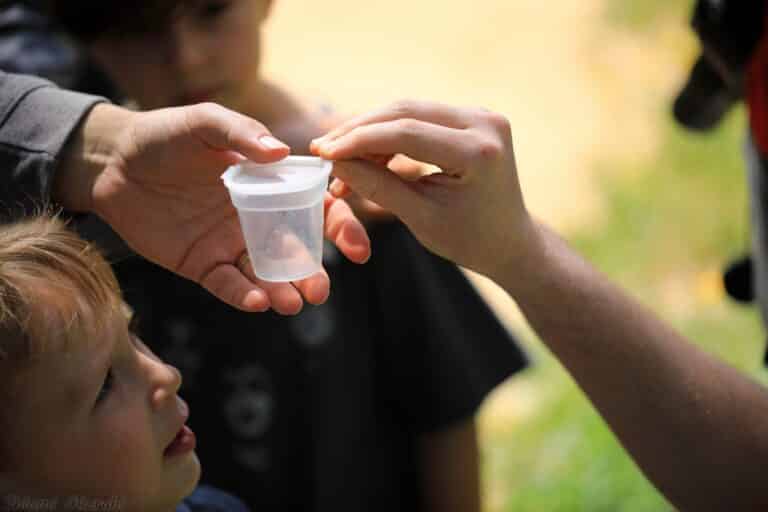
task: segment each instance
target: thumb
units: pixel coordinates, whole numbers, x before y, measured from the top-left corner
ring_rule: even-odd
[[[420,209],[424,207],[426,199],[416,190],[417,182],[406,182],[386,167],[362,160],[346,160],[334,162],[333,175],[340,179],[360,196],[371,201],[392,212],[402,220],[406,222]]]
[[[230,158],[236,158],[237,153],[257,162],[266,163],[282,159],[290,152],[289,146],[272,136],[267,128],[258,121],[241,114],[212,103],[204,103],[183,108],[187,116],[185,121],[191,132],[211,148],[228,152]]]

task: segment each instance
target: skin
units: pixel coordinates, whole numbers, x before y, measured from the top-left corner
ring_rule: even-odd
[[[282,314],[297,314],[305,301],[318,305],[326,300],[331,286],[324,271],[294,284],[265,282],[256,278],[248,267],[242,270],[234,265],[245,249],[236,214],[217,176],[243,155],[258,162],[276,161],[287,155],[290,147],[273,138],[266,143],[258,138],[270,133],[262,124],[205,102],[182,109],[164,109],[132,116],[109,106],[96,106],[72,144],[71,159],[57,177],[53,196],[72,210],[92,211],[107,221],[138,254],[200,284],[222,300],[245,311],[264,311],[270,308]],[[211,0],[194,3],[165,33],[138,37],[103,37],[89,47],[91,54],[144,110],[191,103],[215,101],[252,115],[258,109],[248,108],[246,99],[268,90],[270,106],[282,93],[258,80],[260,26],[269,9],[269,1]],[[361,263],[369,257],[368,237],[346,204],[328,197],[326,201],[326,234],[350,260]],[[304,113],[296,102],[286,96],[282,113],[291,120]],[[93,169],[83,173],[83,159]],[[306,147],[311,135],[301,133]]]
[[[164,452],[186,420],[188,409],[177,393],[182,379],[176,368],[163,363],[130,331],[127,317],[116,308],[112,311],[84,311],[83,316],[106,319],[106,326],[97,330],[85,329],[73,341],[54,340],[43,353],[21,369],[14,377],[11,404],[15,418],[4,432],[4,444],[10,449],[9,474],[4,475],[12,495],[66,500],[81,497],[86,500],[109,499],[119,504],[122,510],[139,510],[151,512],[169,512],[193,490],[200,476],[200,465],[193,450],[167,457]],[[72,307],[62,303],[69,294],[62,290],[42,293],[39,302],[52,309]]]
[[[480,109],[455,108],[433,103],[404,101],[356,118],[313,143],[313,152],[337,161],[333,172],[347,184],[335,191],[343,195],[345,186],[395,212],[430,250],[493,278],[516,300],[532,327],[573,376],[649,479],[679,510],[765,510],[768,505],[765,469],[768,458],[768,394],[765,388],[697,348],[594,269],[553,232],[528,214],[519,183],[509,122],[500,115]],[[408,182],[377,162],[399,153],[440,166],[443,173]]]
[[[260,73],[263,27],[272,6],[272,0],[200,0],[189,7],[163,32],[120,37],[104,36],[88,45],[88,52],[128,96],[144,109],[160,108],[206,101],[215,102],[259,120],[281,140],[286,142],[294,153],[308,154],[310,141],[338,124],[343,118],[333,113],[320,111],[315,107],[307,105],[284,88],[269,81]],[[358,217],[367,222],[392,220],[391,214],[372,203],[353,196],[346,198]],[[414,170],[420,167],[413,162],[400,162],[400,167]]]
[[[262,27],[272,5],[270,0],[204,0],[187,10],[163,34],[135,37],[104,37],[89,45],[89,52],[123,90],[143,108],[157,108],[200,101],[214,101],[260,120],[295,152],[308,153],[310,140],[338,124],[342,120],[331,114],[323,114],[308,108],[286,90],[266,80],[260,73],[260,55],[262,48]],[[424,450],[425,473],[435,476],[424,481],[429,485],[427,510],[449,510],[443,503],[472,503],[473,507],[461,509],[467,512],[479,509],[479,465],[477,457],[465,459],[466,487],[457,486],[455,479],[439,477],[444,474],[442,463],[453,454],[475,453],[467,448],[476,445],[477,439],[439,432],[435,434],[441,441],[430,442],[430,436],[425,436],[425,444],[441,447],[443,455],[438,456],[435,448]],[[333,221],[346,227],[334,229],[329,235],[349,249],[345,254],[356,262],[368,257],[366,240],[348,218],[346,207],[336,203]],[[393,220],[391,214],[371,201],[352,195],[345,198],[353,208],[357,217],[367,223]],[[316,303],[321,294],[314,294],[315,289],[326,290],[327,285],[316,276],[313,281],[298,286],[307,302]],[[410,176],[420,175],[421,165],[402,156],[389,162],[393,168]],[[273,307],[289,302],[285,295],[291,290],[280,290],[270,297]],[[301,298],[294,295],[290,307],[283,306],[282,312],[295,312]],[[238,290],[227,293],[240,298],[243,292]],[[358,243],[344,245],[351,239]],[[201,270],[192,269],[196,276]]]
[[[146,109],[153,109],[209,101],[213,101],[239,111],[247,111],[255,87],[260,86],[259,74],[262,25],[268,14],[271,2],[267,0],[204,0],[183,4],[183,10],[165,30],[137,35],[104,36],[88,46],[90,53],[129,97]]]
[[[482,509],[480,486],[478,437],[474,418],[470,418],[437,432],[423,435],[419,442],[423,469],[422,474],[424,494],[424,510],[448,512],[461,512],[478,511]]]
[[[83,121],[61,159],[61,166],[54,179],[53,197],[68,210],[95,213],[113,227],[131,248],[151,261],[198,283],[220,299],[244,311],[264,311],[271,307],[282,314],[296,314],[305,300],[314,304],[323,303],[331,287],[326,273],[322,272],[296,283],[267,283],[255,278],[249,268],[241,269],[236,264],[246,248],[236,213],[220,180],[220,175],[227,166],[240,160],[242,155],[259,162],[275,161],[284,157],[290,149],[270,136],[266,127],[254,120],[216,105],[206,104],[136,113],[107,104],[97,105]],[[328,195],[325,206],[325,235],[352,261],[365,262],[370,254],[370,244],[364,229],[347,204]]]
[[[265,80],[260,74],[262,27],[272,6],[270,0],[203,0],[187,3],[179,16],[163,31],[155,33],[115,36],[106,35],[89,44],[87,48],[93,58],[121,88],[125,94],[145,110],[210,101],[258,119],[296,151],[307,152],[310,139],[329,129],[333,119],[310,112],[300,101],[285,90]]]

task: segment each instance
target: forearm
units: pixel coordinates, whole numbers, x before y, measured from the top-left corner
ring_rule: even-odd
[[[420,440],[420,447],[424,497],[424,510],[428,512],[477,512],[481,511],[480,482],[480,464],[477,434],[474,417],[443,430],[423,435]]]
[[[768,506],[768,489],[765,485],[765,468],[768,463],[768,393],[757,384],[693,346],[592,268],[547,228],[537,227],[528,255],[495,277],[517,301],[531,325],[577,381],[651,480],[682,510],[753,510],[757,505]]]
[[[751,510],[768,508],[768,489],[763,481],[768,459],[768,394],[760,386],[695,348],[590,267],[551,232],[533,224],[526,210],[517,174],[511,128],[505,117],[482,109],[458,109],[437,103],[404,101],[357,118],[312,143],[317,155],[338,161],[333,172],[354,190],[396,213],[427,247],[439,254],[485,274],[503,286],[515,298],[534,329],[571,372],[647,474],[672,501],[685,510]],[[370,163],[371,156],[400,154],[436,165],[445,171],[412,183],[399,173],[385,174],[379,165]]]

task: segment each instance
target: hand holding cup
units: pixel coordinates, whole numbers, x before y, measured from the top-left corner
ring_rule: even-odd
[[[494,278],[513,259],[521,256],[533,230],[533,222],[525,206],[518,179],[509,122],[502,116],[485,110],[456,108],[434,103],[405,101],[350,120],[312,143],[313,153],[335,161],[333,175],[342,181],[331,188],[332,193],[343,197],[346,187],[389,210],[399,217],[425,246],[444,257]],[[388,167],[387,163],[398,155],[404,155],[414,160],[437,166],[442,171],[414,179]]]

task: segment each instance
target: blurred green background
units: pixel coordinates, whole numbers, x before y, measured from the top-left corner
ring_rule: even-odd
[[[746,121],[743,108],[735,109],[714,133],[703,135],[690,134],[675,125],[669,114],[671,98],[661,95],[652,107],[653,125],[660,138],[653,153],[641,159],[607,159],[594,163],[604,205],[599,224],[567,231],[566,237],[592,262],[626,287],[699,345],[764,381],[760,366],[764,348],[764,335],[755,309],[736,305],[724,296],[719,274],[725,263],[749,249],[748,209],[741,152]],[[672,510],[670,506],[644,478],[582,394],[534,337],[530,347],[539,364],[516,384],[520,393],[535,393],[535,402],[519,420],[489,427],[484,441],[485,471],[490,497],[488,510],[532,511],[638,512]],[[662,1],[628,2],[613,0],[605,3],[605,22],[640,38],[653,37],[660,23],[686,21],[692,1]],[[690,56],[690,49],[670,47],[668,51]]]
[[[727,261],[746,252],[749,242],[748,211],[741,154],[745,124],[744,111],[736,109],[717,131],[703,136],[684,132],[671,121],[669,106],[699,51],[689,25],[692,0],[558,0],[477,0],[470,5],[460,0],[390,0],[382,5],[343,0],[305,2],[285,0],[276,3],[266,33],[265,69],[274,80],[295,86],[306,96],[324,100],[347,112],[359,112],[402,97],[427,98],[457,104],[482,105],[507,115],[511,121],[522,184],[530,210],[562,232],[586,257],[703,347],[759,378],[765,338],[755,309],[735,305],[724,296],[719,273]],[[508,326],[522,335],[537,364],[530,371],[503,384],[485,403],[479,418],[487,511],[647,512],[671,509],[639,472],[569,377],[527,328],[513,303],[485,280],[473,279]]]

